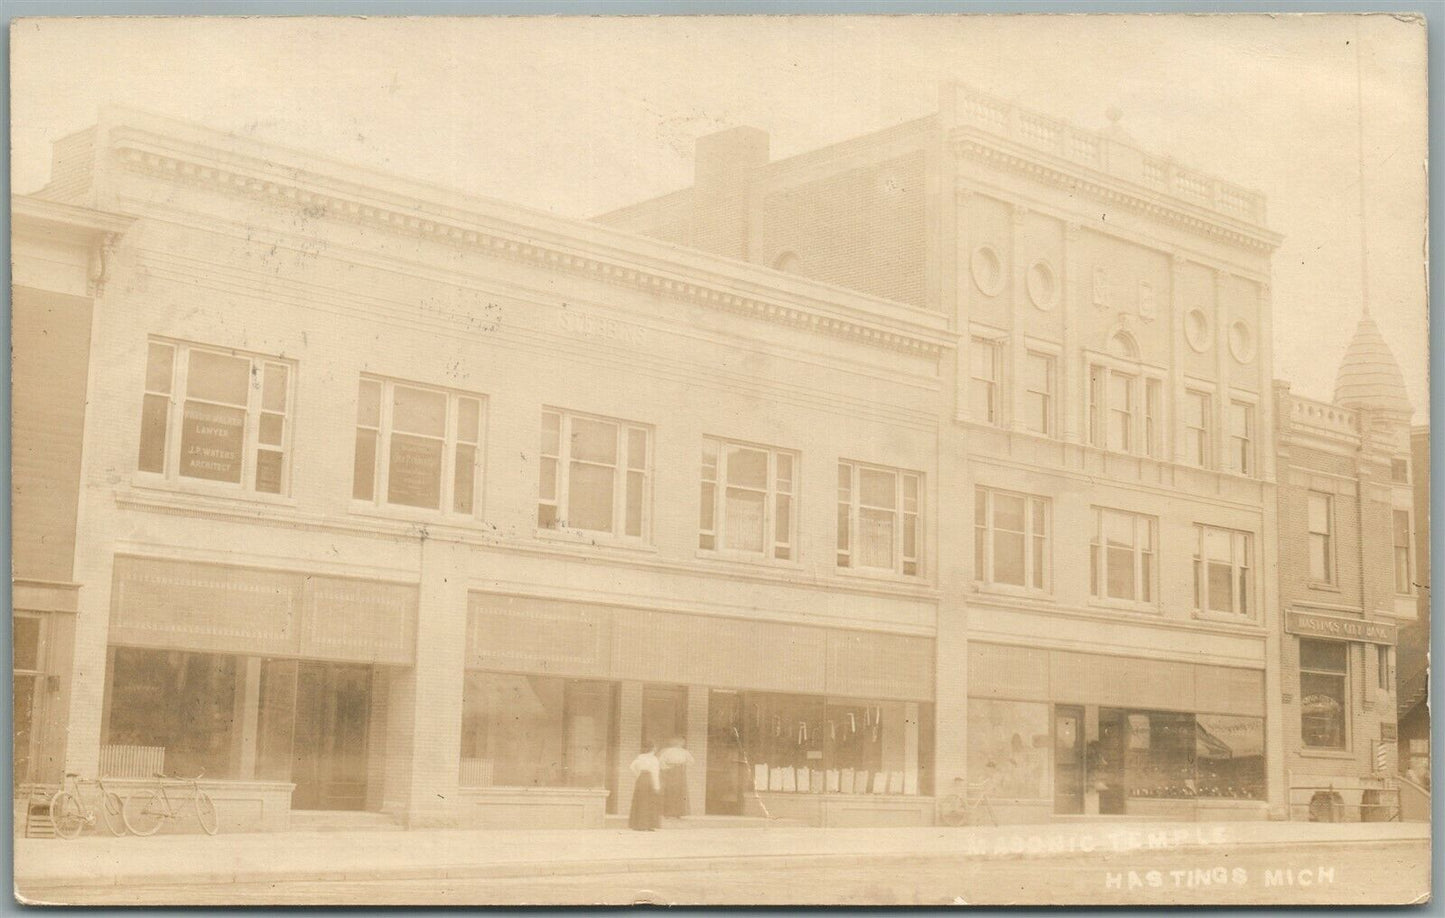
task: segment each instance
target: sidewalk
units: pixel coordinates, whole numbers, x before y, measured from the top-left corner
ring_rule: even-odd
[[[1334,824],[1290,823],[1094,823],[1000,827],[824,829],[780,827],[665,830],[645,834],[623,830],[443,830],[258,833],[214,836],[84,837],[75,840],[15,839],[15,882],[20,893],[54,887],[400,879],[533,877],[698,869],[753,860],[766,864],[849,860],[876,863],[896,860],[1089,857],[1137,850],[1235,849],[1246,846],[1418,844],[1429,837],[1428,823]]]

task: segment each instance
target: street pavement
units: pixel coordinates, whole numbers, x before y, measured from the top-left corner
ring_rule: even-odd
[[[220,836],[86,837],[72,841],[16,839],[16,887],[24,902],[63,904],[631,904],[641,902],[680,904],[1268,904],[1338,902],[1394,904],[1422,901],[1430,883],[1427,824],[1193,823],[1089,823],[1005,827],[864,829],[758,828],[693,829],[640,833],[617,830],[310,832]]]

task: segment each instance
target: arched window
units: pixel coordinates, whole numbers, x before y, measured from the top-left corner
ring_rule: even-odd
[[[1109,344],[1110,352],[1115,356],[1125,360],[1138,361],[1140,353],[1138,345],[1131,333],[1121,329],[1117,331],[1111,336]]]
[[[772,267],[777,270],[793,273],[801,273],[800,262],[799,256],[794,251],[783,251],[774,259]]]

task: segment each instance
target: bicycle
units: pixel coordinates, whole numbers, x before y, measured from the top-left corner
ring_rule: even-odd
[[[98,820],[103,822],[112,835],[119,836],[124,834],[124,802],[119,795],[106,789],[101,778],[94,779],[100,791],[100,807],[94,810],[86,804],[80,790],[79,774],[66,772],[60,788],[52,797],[49,804],[50,817],[56,833],[61,838],[74,839],[86,828],[95,825]]]
[[[954,792],[939,799],[937,804],[938,816],[941,822],[950,826],[962,826],[966,824],[978,824],[976,818],[980,810],[986,811],[992,825],[998,825],[992,806],[992,792],[998,778],[990,777],[982,781],[965,784],[957,778],[954,783]]]
[[[217,834],[219,827],[216,808],[210,796],[199,788],[199,779],[204,775],[203,771],[191,779],[157,772],[154,776],[158,781],[158,786],[136,806],[123,809],[123,816],[126,827],[137,836],[147,837],[155,834],[164,821],[177,818],[188,801],[193,804],[198,823],[205,833],[213,836]],[[189,797],[173,801],[167,788],[180,785],[188,785],[190,789]]]

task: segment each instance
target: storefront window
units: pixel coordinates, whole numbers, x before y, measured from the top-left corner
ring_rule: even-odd
[[[463,699],[462,743],[460,784],[470,786],[606,788],[616,745],[614,735],[616,692],[612,683],[543,676],[514,675],[471,671],[466,676]]]
[[[1049,724],[1049,708],[1048,704],[980,699],[970,699],[968,710],[968,774],[973,781],[992,780],[990,795],[1001,799],[1044,799],[1048,797],[1051,747]]]
[[[1263,799],[1265,795],[1264,723],[1263,718],[1201,714],[1196,716],[1196,765],[1199,796],[1206,797]]]
[[[109,693],[103,741],[105,745],[164,749],[163,771],[188,777],[203,771],[208,778],[232,778],[235,707],[239,658],[225,655],[152,650],[116,647],[108,679]]]
[[[744,756],[751,771],[753,790],[792,793],[899,794],[932,794],[931,725],[932,705],[914,702],[850,700],[768,693],[743,693],[741,730]]]
[[[1300,640],[1300,684],[1302,740],[1306,746],[1342,749],[1346,747],[1346,693],[1348,669],[1348,644],[1339,642]]]

